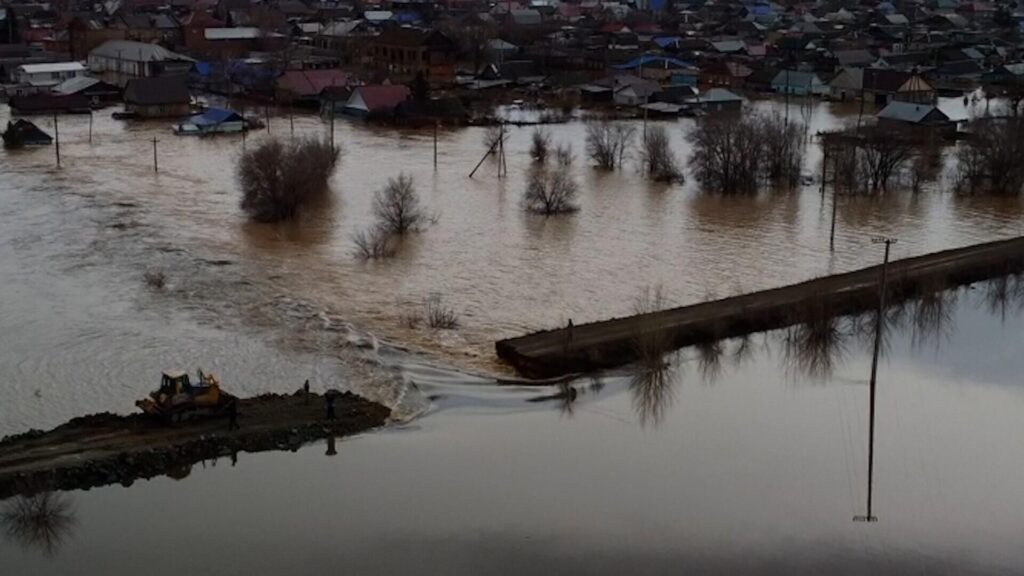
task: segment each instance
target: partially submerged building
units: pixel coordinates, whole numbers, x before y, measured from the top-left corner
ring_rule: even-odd
[[[167,77],[136,78],[129,81],[124,92],[125,113],[142,118],[155,118],[182,117],[188,115],[190,111],[190,97],[184,76],[171,76]]]

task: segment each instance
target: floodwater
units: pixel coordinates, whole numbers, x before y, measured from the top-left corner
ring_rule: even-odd
[[[160,371],[171,367],[214,370],[234,391],[291,391],[309,377],[316,387],[358,387],[365,378],[348,377],[339,351],[387,352],[389,370],[376,379],[395,383],[411,360],[477,374],[508,372],[494,357],[493,341],[528,331],[628,314],[638,293],[660,285],[670,303],[681,304],[794,282],[878,262],[879,252],[868,237],[883,233],[900,238],[894,258],[1021,234],[1020,201],[955,197],[941,178],[924,195],[894,194],[878,200],[839,198],[836,250],[827,250],[832,201],[811,181],[819,171],[820,151],[811,143],[804,168],[809,184],[797,190],[736,199],[700,193],[694,180],[674,187],[645,183],[632,165],[614,175],[593,171],[583,157],[583,123],[549,126],[556,143],[571,142],[578,158],[572,170],[582,187],[579,213],[562,219],[527,215],[521,208],[531,128],[512,128],[508,150],[509,177],[497,179],[495,160],[486,161],[473,180],[466,177],[483,154],[483,129],[442,130],[438,136],[438,166],[433,168],[433,131],[401,131],[338,120],[334,135],[345,151],[328,199],[291,225],[249,224],[240,212],[233,168],[243,148],[267,137],[267,133],[206,139],[172,136],[169,122],[129,123],[115,121],[103,110],[91,125],[88,116],[60,117],[62,169],[55,168],[55,148],[0,152],[0,379],[0,433],[52,425],[85,411],[132,411],[132,402],[155,384]],[[412,175],[435,224],[405,242],[393,261],[363,263],[353,257],[351,235],[369,226],[373,192],[402,171]],[[851,121],[858,111],[849,105],[792,103],[790,117],[807,121],[812,133]],[[405,319],[435,293],[460,316],[459,330],[410,329]],[[329,124],[315,116],[272,116],[270,134],[327,136]],[[666,123],[682,160],[687,154],[684,137],[691,120]],[[381,391],[377,383],[359,392],[405,402],[401,383]],[[168,285],[162,290],[148,288],[143,277],[150,269],[165,272]],[[761,101],[754,106],[782,111],[780,102]],[[412,398],[408,413],[416,413],[428,403]],[[153,170],[153,139],[157,139],[158,171]],[[52,133],[51,118],[35,119]]]
[[[0,552],[5,574],[207,573],[233,574],[667,574],[1019,574],[1024,558],[1018,536],[1024,529],[1021,478],[1024,473],[1024,386],[1022,283],[980,285],[892,314],[877,386],[871,523],[854,521],[867,513],[870,339],[846,322],[826,357],[802,357],[791,333],[779,332],[711,349],[682,351],[659,377],[641,378],[627,370],[580,379],[570,389],[459,383],[419,373],[416,386],[433,398],[431,414],[410,423],[342,441],[310,445],[294,453],[242,454],[195,466],[186,480],[165,478],[50,497],[48,522],[38,526],[7,513],[0,528]]]

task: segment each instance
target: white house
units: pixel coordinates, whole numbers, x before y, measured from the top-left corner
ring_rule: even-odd
[[[86,66],[79,62],[56,62],[58,63],[26,64],[18,66],[15,71],[14,78],[17,83],[34,87],[50,87],[55,86],[68,79],[86,76]]]

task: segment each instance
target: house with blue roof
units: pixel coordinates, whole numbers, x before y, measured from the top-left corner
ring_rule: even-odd
[[[178,124],[173,127],[174,133],[180,135],[206,135],[226,133],[238,133],[245,130],[245,119],[239,114],[230,110],[218,108],[210,108],[200,114],[193,115],[187,120]]]

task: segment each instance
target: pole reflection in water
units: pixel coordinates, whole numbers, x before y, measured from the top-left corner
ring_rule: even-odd
[[[49,557],[55,556],[64,542],[70,537],[77,522],[71,500],[65,495],[49,491],[45,491],[28,496],[18,496],[5,503],[0,514],[0,521],[3,525],[5,534],[9,539],[25,548],[37,548]]]
[[[567,416],[573,416],[573,405],[581,392],[569,382],[561,382],[557,384],[558,391],[554,393],[531,398],[527,401],[535,403],[554,401],[558,401],[561,414]],[[600,387],[591,387],[595,392],[599,391]]]

